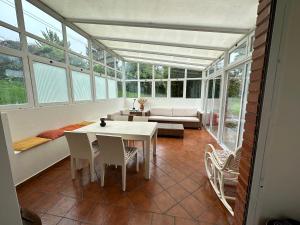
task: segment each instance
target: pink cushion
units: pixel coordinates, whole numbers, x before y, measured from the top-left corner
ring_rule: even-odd
[[[64,135],[64,131],[60,129],[55,129],[57,130],[51,130],[45,131],[41,133],[38,135],[37,136],[37,137],[50,139],[54,140]]]

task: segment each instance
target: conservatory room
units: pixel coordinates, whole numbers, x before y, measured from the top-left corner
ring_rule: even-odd
[[[244,0],[217,1],[201,0],[138,1],[134,0],[118,1],[98,0],[0,0],[0,139],[1,143],[0,160],[2,179],[1,196],[8,205],[1,205],[0,224],[11,224],[82,225],[86,224],[117,225],[217,225],[242,224],[246,202],[248,178],[239,178],[242,149],[247,120],[247,111],[254,112],[256,108],[249,101],[254,101],[250,91],[259,93],[260,89],[250,86],[251,79],[261,68],[253,60],[263,58],[269,27],[272,1]]]

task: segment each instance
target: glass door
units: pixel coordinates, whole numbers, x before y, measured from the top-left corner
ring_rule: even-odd
[[[218,132],[220,120],[220,110],[221,102],[220,104],[221,99],[220,97],[221,81],[221,77],[219,76],[212,81],[214,81],[213,96],[213,103],[211,121],[211,131],[216,138],[218,137]]]

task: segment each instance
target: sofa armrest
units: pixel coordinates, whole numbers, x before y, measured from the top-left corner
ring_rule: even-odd
[[[150,116],[150,110],[146,110],[148,111],[145,111],[145,116]]]
[[[121,115],[121,113],[119,112],[115,112],[117,113],[108,114],[107,116],[107,120],[113,120],[113,117],[117,115]]]
[[[197,113],[197,118],[198,118],[200,123],[200,127],[199,128],[203,127],[202,126],[202,115],[203,115],[199,110]]]

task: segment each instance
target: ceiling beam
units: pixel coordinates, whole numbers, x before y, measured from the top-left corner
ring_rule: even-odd
[[[180,57],[185,58],[196,59],[209,60],[213,61],[217,59],[218,58],[208,57],[202,57],[190,55],[179,54],[171,53],[160,52],[156,51],[140,50],[133,49],[119,48],[109,48],[112,50],[120,52],[133,52],[140,53],[151,54],[167,56]]]
[[[219,27],[201,26],[197,25],[177,24],[162,23],[144,22],[123,21],[111,20],[87,19],[73,18],[72,18],[67,18],[66,20],[73,23],[94,24],[104,25],[123,26],[132,27],[153,28],[159,29],[180,30],[191,31],[212,32],[222,33],[239,34],[246,34],[248,33],[250,29],[237,28],[227,27]]]
[[[201,49],[207,50],[222,51],[222,52],[227,50],[227,48],[212,46],[206,46],[187,44],[180,43],[164,42],[155,41],[145,40],[132,39],[120,38],[111,37],[101,36],[94,36],[92,37],[98,40],[114,41],[119,42],[137,43],[142,44],[158,45],[165,46],[180,47],[184,48]]]
[[[155,58],[141,57],[132,56],[128,55],[121,55],[126,61],[126,58],[137,59],[153,61],[163,62],[179,64],[184,65],[189,65],[193,66],[204,67],[208,66],[208,64],[200,64],[194,63],[184,62],[173,60],[167,60]]]

